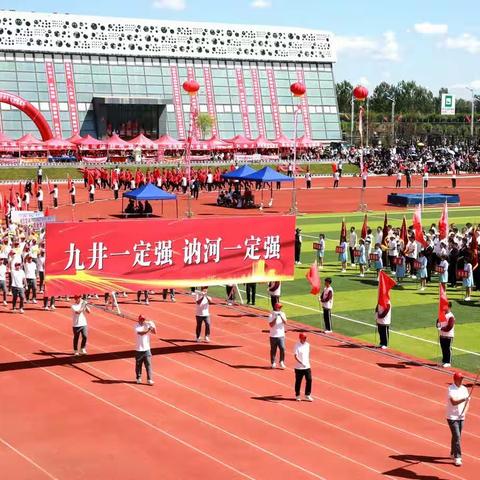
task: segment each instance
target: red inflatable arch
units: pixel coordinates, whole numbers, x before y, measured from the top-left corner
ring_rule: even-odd
[[[45,118],[38,109],[33,106],[30,102],[14,94],[0,90],[0,103],[5,103],[17,108],[26,114],[35,124],[39,130],[43,141],[50,140],[53,136],[50,126]]]

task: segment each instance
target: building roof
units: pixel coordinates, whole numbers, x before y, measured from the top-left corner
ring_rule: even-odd
[[[204,23],[89,16],[72,14],[22,12],[2,10],[0,17],[0,50],[51,53],[132,56],[208,59],[220,59],[262,61],[330,63],[336,61],[333,46],[333,35],[329,32],[302,28],[212,23]]]

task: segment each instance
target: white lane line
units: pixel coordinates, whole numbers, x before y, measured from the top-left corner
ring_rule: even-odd
[[[31,458],[16,448],[11,444],[4,439],[0,437],[0,442],[10,449],[29,463],[35,467],[43,473],[49,478],[53,480],[58,480],[57,478],[37,463]]]
[[[211,460],[217,463],[243,477],[251,480],[255,480],[254,478],[238,470],[234,467],[207,453],[183,440],[156,426],[123,408],[116,405],[111,402],[68,380],[44,367],[40,367],[41,370],[63,382],[81,391],[87,395],[107,405],[146,426],[162,434],[188,448],[193,450]],[[0,345],[1,348],[18,357],[24,360],[35,364],[35,361],[28,358],[9,349],[3,345]],[[16,332],[18,334],[35,342],[46,346],[50,348],[47,344],[40,342],[9,327],[7,330]]]

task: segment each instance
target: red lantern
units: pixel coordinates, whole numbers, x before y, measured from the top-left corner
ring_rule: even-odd
[[[191,96],[192,96],[196,95],[200,87],[199,83],[194,80],[187,80],[182,85],[184,90]]]
[[[295,82],[290,86],[290,90],[292,94],[296,97],[302,97],[306,92],[306,86],[303,84],[299,82]]]
[[[353,91],[353,94],[356,100],[360,101],[364,101],[368,96],[369,93],[367,88],[363,86],[359,85],[355,87]]]

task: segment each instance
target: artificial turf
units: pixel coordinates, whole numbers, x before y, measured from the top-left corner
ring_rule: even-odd
[[[334,248],[338,244],[342,218],[346,218],[347,232],[351,226],[355,226],[359,236],[364,218],[364,213],[349,214],[305,215],[297,217],[297,224],[302,230],[303,240],[301,260],[303,264],[295,266],[295,281],[283,283],[281,299],[287,316],[303,323],[317,327],[323,327],[323,319],[320,311],[317,297],[310,294],[310,287],[305,276],[315,257],[313,242],[317,240],[319,232],[326,234],[326,252],[324,269],[320,271],[320,278],[332,277],[335,294],[333,313],[334,331],[372,343],[376,341],[376,335],[374,311],[377,299],[376,272],[369,271],[364,278],[360,278],[357,267],[348,267],[347,272],[343,274]],[[436,325],[438,306],[438,278],[434,276],[424,292],[420,292],[418,280],[406,279],[402,285],[394,288],[391,293],[392,305],[392,320],[390,344],[393,349],[431,361],[440,362],[441,356]],[[459,285],[456,289],[447,288],[447,294],[453,305],[452,310],[456,318],[453,365],[475,373],[480,367],[480,294],[474,291],[472,302],[464,302],[464,289]],[[477,224],[480,220],[480,208],[450,208],[449,221],[460,227],[469,222]],[[439,220],[440,209],[427,209],[423,215],[424,228]],[[378,226],[383,226],[384,212],[370,212],[368,216],[370,229],[374,230]],[[269,299],[266,295],[266,286],[257,285],[257,294],[263,295],[257,299],[257,307],[270,309]],[[400,227],[404,213],[388,212],[389,224]],[[406,212],[407,225],[412,224],[412,212]]]

